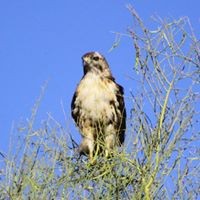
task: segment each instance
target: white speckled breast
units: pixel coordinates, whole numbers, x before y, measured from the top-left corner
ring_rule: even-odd
[[[88,73],[81,81],[77,89],[78,95],[75,103],[76,105],[80,105],[83,111],[86,112],[88,117],[89,115],[92,119],[101,120],[112,119],[113,115],[115,115],[115,113],[114,109],[110,103],[110,101],[115,101],[116,104],[117,102],[115,93],[117,89],[115,85],[111,80],[109,80],[105,79],[107,78],[101,79],[100,75],[97,75],[93,73]],[[85,113],[81,113],[82,116]]]

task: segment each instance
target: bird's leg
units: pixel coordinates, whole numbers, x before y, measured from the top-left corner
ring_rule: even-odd
[[[105,156],[108,157],[109,157],[109,155],[114,146],[116,146],[116,138],[117,140],[116,136],[117,137],[115,132],[115,128],[114,128],[113,124],[111,124],[107,126],[104,131],[105,131]]]
[[[94,146],[94,141],[93,137],[89,137],[91,138],[86,138],[84,139],[86,144],[87,144],[88,151],[89,157],[90,162],[92,160],[93,160]]]
[[[105,145],[106,149],[105,150],[105,154],[106,158],[110,156],[108,155],[112,152],[111,151],[115,145],[115,136],[112,134],[110,134],[106,136],[105,141]]]
[[[94,128],[90,126],[86,126],[81,130],[83,138],[81,145],[82,149],[84,149],[86,153],[89,157],[90,162],[92,162],[94,158],[94,145],[95,147],[94,140],[95,142],[94,137]],[[87,123],[86,125],[88,125]]]

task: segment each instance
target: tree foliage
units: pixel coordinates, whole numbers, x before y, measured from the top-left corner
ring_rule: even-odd
[[[132,105],[130,118],[127,122],[127,136],[128,140],[121,151],[115,149],[111,158],[98,157],[95,164],[90,164],[86,157],[79,157],[75,152],[76,144],[70,134],[50,114],[40,125],[35,126],[37,113],[41,98],[36,102],[30,119],[24,126],[20,126],[11,146],[9,155],[1,155],[1,163],[3,167],[0,172],[0,199],[147,199],[197,199],[199,195],[200,182],[199,141],[199,114],[197,103],[199,99],[200,51],[199,41],[194,34],[188,18],[186,17],[170,21],[154,17],[153,21],[157,28],[152,30],[146,26],[133,7],[129,6],[129,10],[133,18],[133,28],[128,29],[128,36],[133,45],[133,56],[135,60],[132,73],[133,83],[137,87],[129,94]]]

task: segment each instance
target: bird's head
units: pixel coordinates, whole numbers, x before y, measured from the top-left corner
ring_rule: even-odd
[[[91,52],[84,54],[82,57],[83,64],[84,70],[84,75],[89,72],[92,72],[109,77],[112,76],[108,64],[106,60],[100,53],[96,52]]]

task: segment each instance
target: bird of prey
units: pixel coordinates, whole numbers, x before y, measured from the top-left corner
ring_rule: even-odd
[[[107,157],[111,152],[114,147],[122,145],[124,142],[125,137],[126,121],[126,112],[123,95],[124,95],[123,87],[117,84],[111,72],[108,64],[106,60],[100,53],[96,52],[89,52],[82,56],[83,68],[84,73],[82,78],[80,82],[77,87],[71,102],[71,113],[74,120],[79,129],[82,136],[82,141],[79,147],[79,153],[81,154],[88,155],[91,161],[98,155],[102,153]]]

